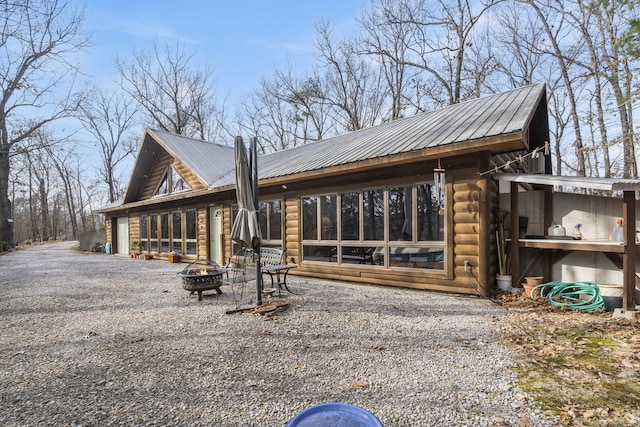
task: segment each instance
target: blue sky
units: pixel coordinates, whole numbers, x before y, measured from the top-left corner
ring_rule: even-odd
[[[312,60],[312,47],[316,23],[323,18],[335,24],[337,34],[349,34],[356,25],[356,20],[369,0],[274,0],[270,1],[246,0],[227,1],[209,0],[87,0],[85,4],[78,0],[78,5],[86,4],[87,28],[94,32],[94,46],[83,55],[82,67],[95,83],[106,86],[111,85],[111,77],[116,74],[113,64],[116,54],[125,57],[135,48],[149,50],[155,37],[162,43],[174,44],[178,39],[192,49],[197,50],[198,59],[208,63],[213,69],[219,96],[228,97],[231,104],[255,88],[261,77],[270,77],[276,68],[284,68],[289,62],[300,70],[307,70]]]

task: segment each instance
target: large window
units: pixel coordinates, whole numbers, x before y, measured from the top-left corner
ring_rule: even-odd
[[[283,229],[282,202],[279,200],[271,200],[269,201],[260,201],[258,209],[258,218],[262,241],[261,247],[283,248]],[[237,204],[231,207],[232,217],[232,222],[236,218],[238,211]],[[233,241],[232,246],[233,253],[237,252],[241,247]]]
[[[172,252],[181,255],[197,255],[197,219],[196,210],[187,210],[186,212],[178,211],[167,213],[144,215],[140,215],[140,250],[144,253],[167,254]]]
[[[439,214],[439,208],[432,183],[421,183],[383,188],[311,196],[302,198],[303,258],[307,261],[428,269],[444,271],[445,245],[444,216]]]

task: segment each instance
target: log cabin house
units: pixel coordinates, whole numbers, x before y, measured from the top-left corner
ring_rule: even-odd
[[[490,173],[510,161],[544,147],[549,138],[545,84],[536,84],[424,113],[258,157],[260,216],[264,246],[284,248],[287,260],[297,264],[296,275],[462,293],[492,293],[497,265],[495,228],[498,188]],[[136,252],[163,259],[171,257],[187,263],[201,256],[221,264],[235,252],[230,237],[235,204],[234,148],[148,128],[144,135],[123,200],[97,210],[106,216],[106,238],[116,253]],[[528,169],[529,161],[513,162],[514,167]],[[541,156],[546,166],[550,170],[549,156]],[[443,186],[436,185],[435,179],[442,178]]]

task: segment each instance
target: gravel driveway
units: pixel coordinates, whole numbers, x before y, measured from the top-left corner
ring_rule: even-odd
[[[323,402],[343,402],[358,405],[375,414],[387,426],[550,426],[559,424],[536,410],[526,394],[514,387],[513,354],[499,342],[499,323],[507,313],[487,300],[427,292],[290,277],[289,309],[271,318],[252,314],[224,314],[238,300],[252,297],[256,291],[224,288],[224,295],[206,295],[202,302],[183,289],[176,273],[185,266],[164,261],[141,261],[118,255],[81,254],[75,241],[38,246],[0,256],[0,425],[219,426],[283,426],[302,409]]]

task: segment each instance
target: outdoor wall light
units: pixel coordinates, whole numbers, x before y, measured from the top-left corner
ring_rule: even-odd
[[[445,187],[446,181],[445,170],[441,166],[439,158],[438,160],[438,166],[434,170],[434,185],[436,192],[436,198],[438,205],[438,211],[439,215],[444,215],[445,199]]]
[[[8,218],[6,221],[6,222],[8,226],[12,226],[14,224],[14,220],[12,218]]]

